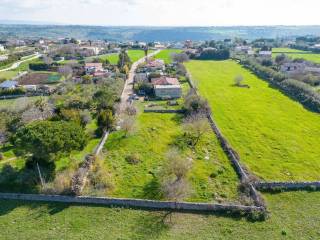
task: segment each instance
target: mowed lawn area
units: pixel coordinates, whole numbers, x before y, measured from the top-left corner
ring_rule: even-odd
[[[157,54],[155,56],[156,59],[160,59],[164,60],[166,64],[170,64],[172,61],[171,55],[174,53],[178,53],[182,52],[182,50],[176,49],[165,49],[163,50]]]
[[[106,195],[116,197],[151,199],[164,199],[161,193],[160,180],[160,171],[166,160],[166,156],[168,151],[179,142],[179,146],[183,145],[182,116],[174,114],[139,113],[135,124],[136,128],[135,132],[125,138],[123,131],[115,132],[111,134],[105,146],[106,156],[103,164],[109,173],[112,187],[107,191]],[[204,136],[193,153],[186,145],[181,152],[182,156],[192,162],[192,167],[188,177],[189,182],[191,186],[189,194],[185,199],[187,201],[200,201],[204,202],[223,201],[237,201],[238,197],[238,178],[229,161],[220,146],[213,132],[209,131]],[[136,164],[130,163],[130,159],[134,156],[139,161]]]
[[[320,207],[319,203],[320,193],[293,192],[274,195],[265,195],[268,208],[271,212],[270,218],[263,222],[251,222],[244,219],[227,217],[211,214],[206,215],[174,213],[166,217],[167,212],[145,211],[120,208],[111,208],[99,206],[82,206],[62,204],[12,201],[0,201],[0,225],[1,239],[11,240],[16,239],[87,239],[108,240],[116,239],[129,240],[133,239],[164,240],[202,240],[206,239],[245,240],[264,240],[299,239],[303,240],[320,239],[320,233],[319,229],[320,221],[319,211]]]
[[[273,51],[273,58],[274,58],[278,55],[279,55],[283,53],[287,55],[289,57],[293,59],[301,58],[311,62],[318,63],[320,63],[320,54],[310,52],[306,51],[299,50],[287,48],[275,48],[271,51]]]
[[[244,164],[255,174],[263,180],[295,180],[299,181],[306,180],[320,180],[320,153],[319,149],[320,145],[319,139],[320,133],[320,115],[306,110],[302,105],[283,94],[278,90],[270,87],[268,83],[258,78],[232,60],[226,61],[193,61],[185,63],[198,87],[200,92],[209,102],[218,125],[231,144],[239,153]],[[244,84],[248,84],[250,88],[242,88],[233,86],[235,76],[240,74],[244,77]]]

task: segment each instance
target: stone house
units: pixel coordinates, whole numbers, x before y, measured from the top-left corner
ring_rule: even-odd
[[[180,98],[182,95],[182,89],[180,84],[177,78],[174,78],[162,76],[162,77],[151,79],[151,82],[154,87],[154,91],[155,95],[157,98],[166,99],[171,99]]]

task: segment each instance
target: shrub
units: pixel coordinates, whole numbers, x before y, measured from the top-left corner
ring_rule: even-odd
[[[141,159],[140,160],[140,155],[136,153],[132,154],[131,154],[126,157],[126,161],[130,164],[136,165],[136,164],[140,163]]]

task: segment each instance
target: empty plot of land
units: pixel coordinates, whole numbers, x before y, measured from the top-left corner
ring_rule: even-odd
[[[240,155],[243,163],[255,174],[263,180],[319,180],[320,164],[319,138],[320,134],[320,115],[307,110],[299,103],[290,99],[278,90],[270,87],[268,83],[260,79],[233,61],[193,61],[185,63],[198,87],[200,92],[209,102],[213,110],[213,115],[222,131]],[[244,84],[248,84],[250,88],[234,87],[234,77],[240,74],[244,77]]]
[[[106,156],[104,162],[104,167],[108,170],[110,182],[110,186],[106,193],[107,196],[132,198],[154,199],[159,200],[165,199],[161,193],[160,172],[167,159],[166,158],[167,152],[173,147],[179,145],[184,145],[183,138],[183,133],[181,125],[182,115],[170,114],[141,113],[137,116],[135,132],[125,137],[122,131],[115,132],[111,134],[105,146],[106,152]],[[187,162],[191,161],[192,168],[188,175],[188,179],[191,186],[185,199],[187,201],[215,202],[216,201],[236,201],[238,197],[237,187],[238,185],[238,178],[229,161],[220,146],[213,132],[209,131],[205,135],[194,151],[187,147],[182,147],[181,154]]]

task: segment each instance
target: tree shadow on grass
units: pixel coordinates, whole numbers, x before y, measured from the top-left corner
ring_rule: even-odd
[[[163,195],[161,191],[161,186],[159,180],[154,176],[151,181],[148,182],[143,188],[143,192],[141,196],[138,197],[144,199],[157,200],[161,200],[163,197]]]
[[[32,164],[25,163],[27,164],[23,168],[19,169],[13,167],[9,164],[5,164],[0,171],[0,192],[4,192],[9,193],[11,192],[16,193],[39,193],[39,187],[40,179],[38,171],[36,167]],[[51,164],[47,166],[41,166],[39,167],[43,178],[47,181],[51,181],[55,176],[55,164]]]
[[[132,237],[129,238],[132,239],[141,239],[141,240],[145,239],[150,240],[155,239],[159,239],[160,236],[170,229],[170,225],[166,223],[166,219],[168,215],[168,212],[147,212],[141,216],[140,214],[139,217],[135,219],[135,223],[131,230]]]

